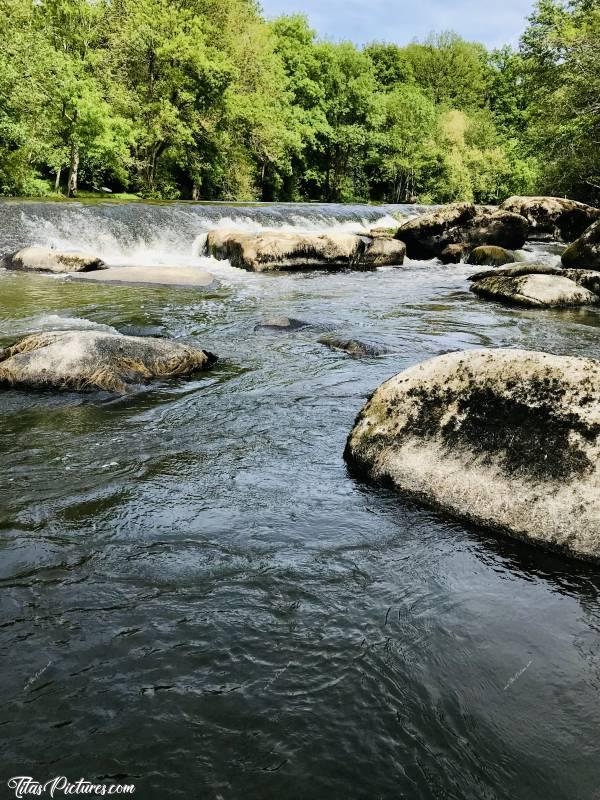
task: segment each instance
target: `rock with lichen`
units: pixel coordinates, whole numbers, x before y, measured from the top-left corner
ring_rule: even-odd
[[[583,559],[600,560],[600,361],[521,350],[484,349],[447,354],[422,363],[400,373],[379,387],[360,413],[344,450],[346,460],[356,475],[395,487],[399,492],[481,526]]]
[[[475,247],[469,254],[466,259],[466,263],[477,266],[488,266],[497,267],[516,262],[516,257],[514,252],[501,247],[489,245]]]
[[[523,273],[515,275],[488,274],[484,277],[472,278],[471,291],[479,296],[500,301],[505,303],[535,308],[559,308],[597,304],[600,300],[600,297],[576,282],[560,274]]]
[[[205,351],[169,339],[132,336],[93,330],[68,330],[42,333],[31,335],[0,351],[0,385],[6,387],[76,391],[82,392],[97,390],[126,393],[129,387],[148,382],[153,379],[185,376],[211,366],[216,360],[215,356]]]
[[[600,270],[600,220],[592,225],[575,241],[568,247],[562,255],[562,262],[565,267],[570,268],[581,268],[591,270]]]

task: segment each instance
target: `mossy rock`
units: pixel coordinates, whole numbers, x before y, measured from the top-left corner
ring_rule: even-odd
[[[497,246],[486,245],[477,247],[473,249],[466,259],[466,263],[477,266],[486,266],[497,267],[516,262],[518,260],[514,252]]]

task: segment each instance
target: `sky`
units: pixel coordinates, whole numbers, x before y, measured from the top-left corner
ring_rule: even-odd
[[[423,40],[432,31],[454,30],[468,40],[480,41],[490,47],[517,43],[533,4],[533,0],[260,0],[265,14],[270,17],[299,12],[307,15],[312,26],[321,37],[337,40],[351,40],[360,45],[375,40],[405,44],[415,39]]]

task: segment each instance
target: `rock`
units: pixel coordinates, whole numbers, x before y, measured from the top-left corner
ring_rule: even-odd
[[[380,235],[373,238],[367,244],[366,250],[361,258],[361,265],[371,268],[387,266],[398,266],[403,264],[406,252],[406,247],[404,243],[390,236],[384,236]]]
[[[84,280],[104,283],[125,284],[140,284],[166,286],[206,288],[215,283],[214,276],[199,267],[153,266],[126,266],[124,267],[111,267],[105,268],[98,272],[84,272],[72,276],[72,280]]]
[[[267,318],[256,325],[254,329],[255,331],[266,330],[277,332],[286,332],[295,331],[307,327],[311,327],[311,323],[303,320],[293,318],[289,318],[285,316]]]
[[[346,445],[345,456],[355,474],[390,485],[407,495],[475,524],[580,558],[599,560],[600,552],[600,361],[519,350],[485,350],[452,353],[429,360],[393,377],[377,390],[361,412]]]
[[[125,393],[128,386],[145,382],[153,378],[183,376],[211,366],[217,360],[213,354],[167,339],[138,337],[88,330],[65,331],[54,331],[27,336],[13,346],[0,350],[0,385],[30,388],[78,391],[104,390]]]
[[[584,232],[582,236],[570,245],[565,251],[562,256],[562,262],[565,267],[574,268],[584,268],[594,270],[600,270],[600,220],[592,225]]]
[[[501,276],[495,275],[481,278],[473,282],[470,290],[480,296],[497,300],[510,304],[532,307],[555,308],[596,304],[600,298],[582,286],[578,286],[575,282],[561,275],[541,274],[525,274],[520,276]]]
[[[382,346],[357,339],[326,335],[319,338],[318,342],[328,347],[333,350],[343,351],[354,357],[360,358],[363,357],[373,357],[381,355],[385,353],[386,349]]]
[[[592,270],[571,269],[567,269],[562,272],[566,277],[575,282],[578,286],[582,286],[600,297],[600,272]]]
[[[556,197],[540,197],[514,196],[503,202],[500,208],[525,216],[530,225],[529,238],[536,239],[561,239],[566,242],[571,242],[578,238],[587,228],[600,218],[600,209],[572,200]]]
[[[482,271],[469,276],[468,281],[477,281],[489,277],[494,277],[507,276],[512,277],[535,274],[548,275],[565,275],[565,271],[559,268],[547,264],[532,262],[517,262],[519,263],[510,264],[500,268]]]
[[[448,246],[458,244],[474,247],[481,245],[494,245],[514,250],[522,247],[526,239],[528,228],[527,220],[519,215],[505,211],[479,207],[466,203],[460,203],[443,207],[437,211],[414,218],[400,227],[395,237],[406,243],[408,257],[414,259],[428,259],[439,257]]]
[[[465,263],[478,266],[492,266],[497,267],[516,262],[516,258],[514,252],[495,246],[480,246],[473,249],[467,258]]]
[[[405,250],[393,238],[342,233],[329,234],[291,233],[270,231],[254,234],[217,230],[208,233],[204,252],[219,260],[229,260],[232,266],[259,272],[265,271],[324,268],[329,269],[372,269],[378,266],[402,264]]]
[[[14,253],[4,256],[0,261],[0,267],[11,270],[19,270],[58,273],[81,273],[96,270],[105,269],[104,262],[93,255],[81,252],[59,251],[44,247],[26,247]]]
[[[439,257],[443,264],[449,264],[460,263],[465,260],[469,253],[471,248],[467,245],[463,244],[450,244],[443,249]]]

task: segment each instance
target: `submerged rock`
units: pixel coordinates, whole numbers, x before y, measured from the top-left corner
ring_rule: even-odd
[[[587,229],[580,238],[579,238],[566,249],[562,256],[562,262],[565,267],[582,268],[592,270],[600,270],[600,220]]]
[[[487,245],[474,248],[467,258],[466,263],[477,266],[492,266],[497,267],[516,262],[515,252],[500,247]]]
[[[580,236],[591,225],[600,218],[600,209],[575,201],[558,197],[536,196],[538,197],[512,196],[502,203],[501,209],[525,216],[530,225],[529,238],[534,239],[561,239],[566,242],[571,242]]]
[[[98,331],[72,330],[68,331],[54,331],[27,336],[12,346],[0,351],[0,385],[30,388],[78,391],[104,390],[125,393],[128,386],[145,382],[155,378],[182,376],[210,367],[217,360],[214,355],[187,345],[166,339],[128,336]]]
[[[373,357],[381,355],[385,353],[386,349],[380,345],[357,339],[331,335],[326,335],[319,338],[318,341],[332,350],[343,351],[356,358]]]
[[[429,360],[393,377],[376,391],[359,415],[346,447],[345,456],[355,474],[394,486],[398,490],[460,518],[580,558],[600,560],[600,361],[518,350],[485,350],[454,353]]]
[[[95,282],[121,284],[129,285],[138,284],[151,286],[155,285],[164,286],[207,288],[215,283],[214,276],[199,267],[191,266],[126,266],[105,268],[98,272],[84,272],[73,276],[73,280],[82,280]]]
[[[599,297],[587,289],[562,275],[550,274],[531,273],[518,275],[499,275],[495,274],[473,280],[471,291],[483,297],[494,299],[507,303],[530,307],[556,308],[596,304],[600,301]]]
[[[441,256],[448,246],[458,244],[473,247],[481,245],[494,245],[512,250],[521,248],[526,240],[529,225],[524,217],[506,211],[483,207],[479,207],[466,203],[459,203],[446,206],[436,211],[413,219],[400,227],[395,237],[406,243],[408,257],[415,259],[429,259]]]
[[[229,260],[232,266],[258,272],[267,271],[322,268],[327,269],[372,269],[379,266],[403,264],[405,248],[391,237],[360,235],[348,233],[318,234],[270,231],[254,234],[231,231],[214,230],[208,233],[204,252],[219,260]]]
[[[26,247],[14,253],[6,255],[0,260],[0,267],[7,269],[29,271],[59,273],[79,273],[106,269],[105,264],[102,260],[93,255],[81,252],[60,251],[45,247]]]
[[[278,316],[265,319],[256,325],[254,329],[255,331],[264,330],[279,332],[287,332],[299,330],[311,326],[311,323],[300,319],[285,317],[287,316]]]

